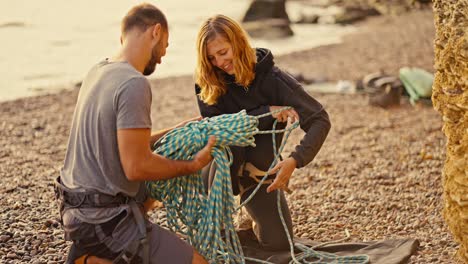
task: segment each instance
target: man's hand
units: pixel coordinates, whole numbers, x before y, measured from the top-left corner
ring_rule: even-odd
[[[216,142],[216,137],[214,136],[210,136],[208,140],[207,145],[197,153],[192,161],[193,169],[193,171],[197,171],[200,170],[208,164],[213,158],[211,154],[212,149]]]
[[[293,123],[299,120],[299,116],[297,112],[293,109],[287,109],[289,110],[284,110],[280,112],[276,113],[272,115],[273,117],[274,118],[278,120],[278,122],[287,122],[289,117],[291,123]],[[283,108],[286,106],[270,106],[269,108],[271,113],[272,112]]]
[[[289,180],[292,174],[296,168],[297,163],[295,159],[291,157],[279,162],[275,167],[271,169],[268,173],[271,174],[277,173],[276,177],[273,183],[269,186],[268,185],[267,192],[269,193],[277,189],[281,189],[285,191],[289,192],[288,186]]]
[[[152,152],[148,144],[150,136],[150,130],[146,128],[142,129],[119,129],[117,133],[117,139],[121,163],[126,176],[131,181],[164,180],[185,175],[191,174],[201,169],[205,166],[212,160],[211,151],[216,141],[214,136],[210,137],[206,146],[195,155],[193,160],[188,161],[184,160],[173,160]]]

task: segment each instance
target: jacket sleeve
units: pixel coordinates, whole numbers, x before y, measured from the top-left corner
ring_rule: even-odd
[[[199,86],[196,83],[195,85],[195,91],[197,99],[197,101],[200,113],[203,118],[208,117],[219,116],[217,115],[225,114],[215,105],[209,105],[205,103],[199,98],[199,94],[201,90]]]
[[[278,69],[276,69],[277,89],[277,95],[281,105],[293,107],[299,116],[300,127],[305,133],[305,135],[290,156],[294,158],[297,162],[297,169],[305,166],[313,160],[319,151],[326,138],[331,127],[329,117],[323,106],[306,92],[298,81],[289,74]]]

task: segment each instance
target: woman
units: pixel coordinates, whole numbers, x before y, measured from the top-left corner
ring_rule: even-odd
[[[307,94],[294,78],[274,65],[273,56],[269,50],[259,48],[253,49],[249,43],[247,35],[237,22],[223,15],[217,15],[205,21],[198,34],[197,45],[196,91],[201,116],[206,117],[236,113],[245,109],[249,115],[259,115],[289,106],[293,108],[260,119],[259,130],[271,130],[275,118],[278,122],[277,130],[286,127],[288,119],[292,121],[299,120],[300,126],[306,133],[300,143],[290,155],[278,163],[271,171],[270,180],[263,185],[251,201],[246,204],[246,209],[256,224],[254,230],[261,245],[267,250],[280,250],[289,248],[289,243],[278,213],[275,190],[281,189],[286,190],[290,178],[295,169],[303,167],[313,160],[327,136],[330,126],[328,115],[320,103]],[[231,170],[234,195],[240,193],[242,202],[247,198],[273,162],[274,154],[271,134],[255,135],[256,147],[231,147],[234,159]],[[282,211],[290,234],[292,235],[292,223],[290,213],[283,192],[281,192]],[[213,168],[204,176],[208,178],[213,176]],[[277,135],[277,142],[281,142],[282,135]]]

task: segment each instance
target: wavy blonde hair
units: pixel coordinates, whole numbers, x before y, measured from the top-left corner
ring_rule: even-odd
[[[256,61],[256,53],[249,43],[247,34],[237,22],[227,16],[221,15],[215,15],[205,21],[202,25],[197,38],[197,63],[195,75],[196,83],[200,86],[201,90],[199,96],[202,101],[209,105],[215,104],[220,96],[224,94],[227,88],[222,76],[222,70],[215,68],[208,58],[207,51],[207,44],[218,36],[225,38],[231,44],[233,53],[233,58],[234,74],[236,78],[236,83],[246,87],[252,82],[255,77],[254,69]]]

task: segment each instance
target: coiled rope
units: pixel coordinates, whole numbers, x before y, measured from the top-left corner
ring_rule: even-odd
[[[276,120],[271,131],[259,131],[257,127],[260,118],[288,109],[287,107],[259,116],[249,116],[244,110],[235,114],[227,114],[205,119],[198,122],[191,122],[183,127],[172,130],[156,143],[154,152],[171,159],[184,160],[192,160],[195,154],[203,148],[212,134],[216,137],[216,143],[212,150],[213,161],[218,165],[209,193],[205,194],[205,188],[200,171],[194,174],[162,181],[152,181],[146,183],[151,197],[162,202],[166,208],[168,225],[171,230],[185,235],[192,246],[211,263],[245,263],[246,260],[269,264],[270,262],[244,257],[241,245],[234,227],[233,216],[236,210],[252,199],[268,175],[265,175],[251,195],[236,209],[232,189],[230,171],[233,156],[228,146],[255,146],[254,138],[256,134],[272,133],[274,146],[276,146],[275,133],[285,133],[283,141],[278,150],[274,147],[275,152],[275,157],[269,170],[275,166],[288,138],[291,131],[298,126],[298,121],[286,129],[276,130]],[[319,252],[300,244],[294,244],[290,236],[280,209],[279,190],[277,196],[278,210],[289,241],[292,259],[290,263],[330,263],[330,259],[335,263],[368,263],[369,259],[367,255],[341,257],[330,253]],[[294,247],[304,252],[295,256]],[[307,261],[312,257],[318,260],[312,262]]]

